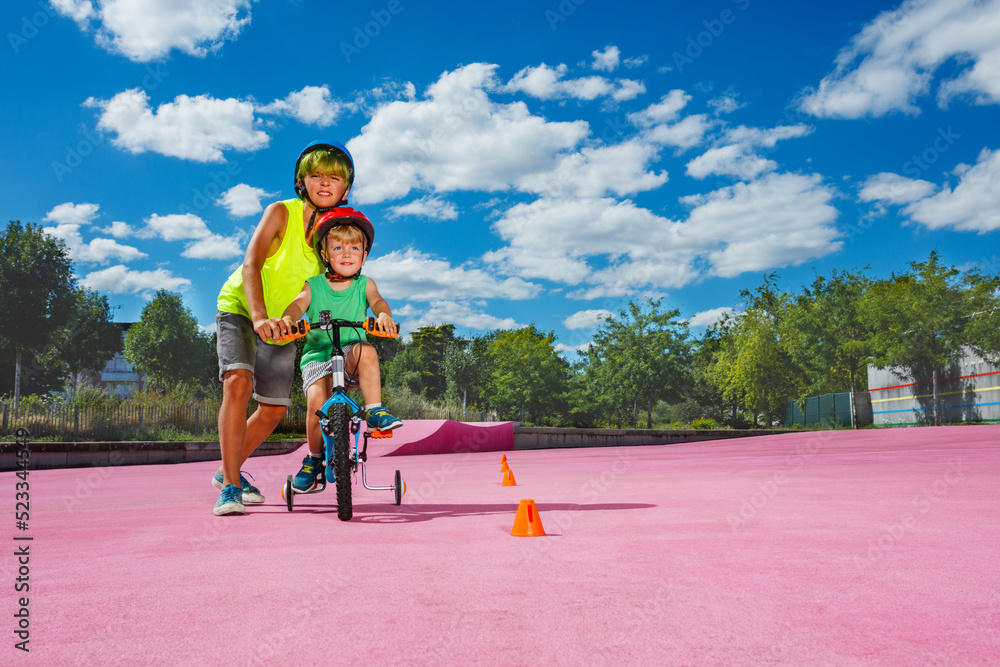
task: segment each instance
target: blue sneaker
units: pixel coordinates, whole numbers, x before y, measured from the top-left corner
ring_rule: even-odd
[[[245,514],[245,508],[241,500],[242,493],[240,488],[235,485],[230,484],[225,486],[222,490],[218,499],[213,509],[213,513],[217,516],[232,514]]]
[[[381,431],[389,431],[397,428],[403,425],[402,421],[396,417],[392,416],[383,406],[379,406],[368,411],[367,420],[368,427]]]
[[[315,458],[307,454],[302,463],[302,467],[293,479],[292,486],[293,493],[307,493],[316,490],[321,484],[325,486],[325,478],[323,478],[323,467],[321,459]]]
[[[265,499],[258,489],[249,482],[241,470],[240,478],[242,493],[242,503],[256,504],[263,503]],[[224,477],[221,471],[217,471],[213,479],[213,485],[218,489],[222,490],[224,487]]]

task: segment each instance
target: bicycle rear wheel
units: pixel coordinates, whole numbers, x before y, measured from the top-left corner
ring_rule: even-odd
[[[349,521],[353,515],[350,459],[350,415],[348,406],[341,404],[331,406],[329,412],[331,435],[334,440],[334,466],[338,513],[338,518],[343,521]]]

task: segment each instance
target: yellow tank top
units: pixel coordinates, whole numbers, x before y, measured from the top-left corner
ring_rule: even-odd
[[[310,244],[306,242],[303,218],[304,203],[298,198],[282,201],[288,212],[288,220],[281,244],[274,254],[266,259],[261,271],[265,306],[269,317],[280,317],[285,309],[298,294],[308,278],[323,273],[324,269]],[[217,307],[220,312],[228,312],[250,317],[242,276],[242,267],[238,267],[228,279],[219,293]],[[286,344],[291,341],[285,341],[277,344]]]

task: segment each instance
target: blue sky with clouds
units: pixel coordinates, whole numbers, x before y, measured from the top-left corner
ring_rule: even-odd
[[[738,294],[775,270],[784,289],[795,291],[818,275],[869,266],[876,277],[898,273],[936,249],[948,264],[1000,272],[1000,0],[812,3],[723,0],[702,3],[577,0],[493,3],[386,1],[345,3],[302,0],[13,0],[5,5],[0,62],[0,210],[7,219],[38,223],[67,242],[81,284],[109,295],[117,321],[138,320],[144,302],[160,287],[179,292],[201,326],[213,327],[217,290],[237,265],[265,204],[293,196],[292,166],[301,148],[314,139],[340,139],[354,153],[358,178],[350,200],[376,223],[377,241],[365,272],[375,278],[406,332],[427,324],[455,323],[463,335],[535,323],[571,351],[589,343],[600,315],[616,311],[630,298],[661,297],[698,328],[738,305]]]

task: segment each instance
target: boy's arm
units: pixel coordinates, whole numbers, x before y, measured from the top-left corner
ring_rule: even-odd
[[[369,277],[366,290],[366,296],[368,304],[377,320],[377,328],[391,335],[398,334],[396,322],[392,318],[391,310],[388,304],[380,294],[374,281]]]
[[[311,299],[311,290],[307,280],[300,292],[285,310],[280,318],[271,318],[267,321],[275,332],[274,339],[280,341],[289,335],[291,329],[307,310]]]
[[[311,301],[311,289],[307,280],[300,292],[284,311],[282,317],[283,320],[294,323],[302,317],[308,308]]]
[[[243,264],[242,277],[251,321],[255,332],[264,340],[279,338],[281,332],[275,329],[273,320],[269,320],[264,300],[261,270],[267,258],[276,251],[280,245],[288,220],[288,209],[279,201],[269,205],[265,210],[261,220],[254,232],[248,245]]]

